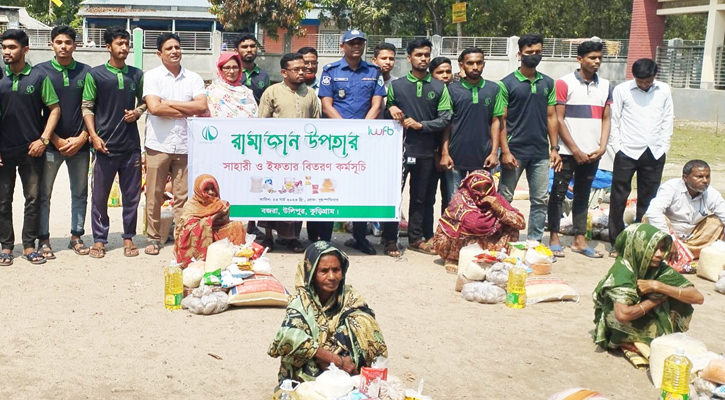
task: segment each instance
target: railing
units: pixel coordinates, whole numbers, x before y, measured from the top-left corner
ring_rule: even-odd
[[[545,38],[543,46],[543,57],[562,58],[577,58],[577,49],[579,44],[589,39],[573,39],[551,38]],[[602,39],[604,45],[603,54],[604,58],[611,58],[616,59],[620,58],[627,59],[629,40],[610,40]]]
[[[703,47],[682,46],[672,47],[663,46],[657,48],[657,55],[656,59],[658,66],[658,73],[657,78],[675,88],[699,88],[701,81],[701,75],[704,51]]]
[[[49,47],[51,40],[51,29],[24,29],[29,38],[29,43],[31,48],[36,47]]]
[[[181,48],[185,50],[195,50],[208,51],[212,49],[212,32],[180,31],[174,32],[179,36],[181,43]],[[160,34],[170,31],[164,31],[144,30],[143,49],[157,49],[156,40]]]
[[[80,41],[85,37],[86,42],[82,44],[83,47],[86,47],[85,43],[89,43],[92,41],[95,45],[95,47],[104,47],[105,44],[104,37],[105,28],[87,28],[85,31],[85,36],[83,32],[78,32],[77,39],[79,42],[79,46],[81,46]]]
[[[236,32],[222,32],[222,51],[230,51],[234,50],[235,41],[237,36],[242,33]],[[265,49],[261,42],[258,46],[258,53],[263,54],[265,53]],[[258,39],[259,41],[259,36]]]
[[[725,46],[719,46],[717,51],[716,60],[715,70],[714,85],[715,89],[725,89]]]
[[[509,38],[501,37],[442,37],[441,55],[451,57],[457,57],[464,49],[472,47],[480,48],[486,56],[508,56],[508,48]]]

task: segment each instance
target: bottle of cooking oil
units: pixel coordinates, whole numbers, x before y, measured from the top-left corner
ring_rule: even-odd
[[[689,400],[689,387],[690,375],[693,364],[685,355],[683,349],[677,349],[675,353],[665,359],[663,377],[661,387],[662,391],[660,399],[671,400]]]
[[[108,199],[108,207],[120,207],[121,205],[121,197],[120,188],[119,184],[117,180],[114,180]]]
[[[298,398],[294,391],[293,384],[293,380],[285,379],[280,386],[279,390],[273,395],[273,400],[297,400]]]
[[[526,292],[525,285],[528,274],[525,267],[521,263],[517,263],[516,266],[510,269],[507,287],[506,301],[506,305],[511,308],[520,309],[525,307],[526,301]]]
[[[585,238],[587,240],[591,240],[592,238],[592,229],[593,223],[592,216],[590,212],[588,212],[587,215],[587,220]]]
[[[166,309],[173,310],[181,309],[181,301],[183,297],[183,274],[179,265],[174,259],[164,271],[165,285],[165,299],[164,301]]]

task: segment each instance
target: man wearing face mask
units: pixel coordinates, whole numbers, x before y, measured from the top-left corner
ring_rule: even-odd
[[[499,144],[501,149],[501,161],[502,167],[499,192],[509,202],[513,200],[514,191],[521,175],[525,172],[529,186],[530,210],[527,239],[531,240],[542,241],[547,211],[546,199],[548,186],[549,168],[552,167],[557,171],[561,169],[561,158],[558,153],[558,126],[555,108],[556,102],[555,80],[535,70],[542,58],[543,44],[543,37],[539,35],[527,34],[521,37],[518,42],[521,65],[519,69],[502,79],[499,83],[500,90],[496,101],[501,102],[504,108]]]
[[[637,177],[637,206],[635,222],[640,222],[658,190],[673,130],[674,112],[670,86],[654,79],[658,69],[654,59],[639,59],[632,66],[633,80],[622,83],[615,88],[612,95],[610,145],[615,153],[610,202],[609,227],[610,241],[613,247],[616,238],[624,228],[623,216],[627,200],[631,191],[631,181],[636,171]],[[609,256],[616,257],[616,252],[612,251]]]
[[[725,201],[720,193],[710,186],[710,166],[703,160],[692,160],[684,164],[682,178],[674,178],[667,181],[660,186],[657,195],[651,202],[645,214],[648,223],[667,233],[672,233],[675,238],[683,242],[695,258],[699,258],[701,250],[716,240],[722,238],[725,221]]]

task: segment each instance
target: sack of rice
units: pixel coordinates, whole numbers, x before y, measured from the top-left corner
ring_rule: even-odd
[[[696,274],[700,277],[715,282],[718,280],[719,274],[723,271],[725,263],[725,242],[718,240],[713,243],[701,251]]]
[[[651,378],[653,383],[656,388],[660,388],[662,381],[664,362],[667,357],[675,353],[676,349],[680,348],[684,350],[686,356],[690,357],[699,354],[707,352],[707,348],[704,343],[683,333],[674,333],[659,337],[653,340],[650,345],[651,352],[649,358]]]
[[[579,301],[579,296],[577,292],[563,280],[557,277],[545,276],[530,276],[526,281],[526,285],[527,305],[543,302],[560,301]]]
[[[574,388],[553,395],[547,400],[608,400],[605,396],[600,393],[588,389],[578,388]]]

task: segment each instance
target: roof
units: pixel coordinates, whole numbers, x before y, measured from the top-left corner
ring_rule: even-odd
[[[212,20],[217,20],[216,16],[208,12],[180,11],[167,11],[161,10],[160,11],[131,9],[121,10],[95,9],[91,8],[89,9],[83,9],[78,12],[78,16],[91,17],[146,17],[160,19],[189,19]]]
[[[27,12],[25,8],[19,8],[19,21],[20,25],[28,29],[48,29],[51,27],[31,17]]]
[[[80,4],[83,6],[116,6],[123,7],[128,5],[133,6],[135,5],[149,7],[157,6],[162,7],[192,7],[209,8],[211,4],[206,0],[85,0]]]

